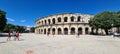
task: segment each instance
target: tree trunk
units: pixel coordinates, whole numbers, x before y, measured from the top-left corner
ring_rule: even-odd
[[[107,36],[108,34],[108,29],[104,29],[106,34]]]
[[[96,30],[96,34],[98,34],[98,27]]]
[[[117,27],[117,32],[120,33],[120,27]]]

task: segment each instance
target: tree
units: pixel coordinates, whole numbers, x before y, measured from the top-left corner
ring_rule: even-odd
[[[116,31],[120,33],[120,11],[117,12],[115,12],[114,15],[115,15],[114,20],[114,25],[113,23],[114,26],[115,28],[116,26],[118,31]]]
[[[6,12],[5,12],[1,10],[0,11],[0,31],[4,31],[3,30],[5,26],[7,21],[6,16]]]
[[[4,29],[4,32],[7,32],[15,30],[14,27],[16,27],[12,24],[7,24]]]
[[[35,30],[35,28],[33,27],[29,30],[32,32],[36,31]]]
[[[24,32],[25,30],[24,26],[15,25],[11,24],[7,24],[4,29],[4,32],[13,31],[15,31]]]
[[[91,27],[95,28],[99,28],[104,29],[107,35],[108,35],[108,30],[112,28],[113,26],[112,25],[114,22],[115,16],[112,12],[106,11],[99,13],[96,15],[91,19],[90,19],[89,23]]]

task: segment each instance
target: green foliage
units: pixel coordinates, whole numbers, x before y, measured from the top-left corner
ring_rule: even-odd
[[[35,28],[33,26],[30,30],[32,31],[30,32],[34,32],[35,30]]]
[[[120,27],[120,11],[113,13],[114,15],[114,27]]]
[[[5,26],[7,21],[6,16],[6,12],[5,12],[1,10],[0,11],[0,31],[4,31],[3,30]]]
[[[12,31],[16,31],[23,32],[25,31],[25,28],[22,26],[10,24],[7,24],[4,29],[4,32]]]
[[[120,22],[117,17],[116,14],[113,13],[108,11],[103,11],[105,12],[98,13],[98,14],[93,17],[95,18],[90,19],[89,23],[91,27],[96,28],[100,28],[105,30],[106,34],[108,34],[108,29],[111,29],[113,26],[114,24],[114,26],[117,25],[116,23]],[[113,25],[112,26],[112,24],[113,24]]]
[[[5,32],[8,32],[13,30],[15,26],[11,24],[7,24],[4,29]]]

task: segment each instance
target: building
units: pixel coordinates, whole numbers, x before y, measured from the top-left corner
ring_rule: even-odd
[[[36,20],[36,24],[35,33],[40,34],[47,34],[49,31],[50,34],[61,35],[73,35],[78,34],[78,33],[82,35],[89,34],[90,34],[91,31],[94,31],[95,33],[95,29],[90,27],[88,23],[89,23],[90,18],[93,18],[95,16],[93,15],[85,14],[71,13],[64,13],[60,14],[56,14],[40,18]],[[105,33],[103,30],[99,29],[99,33]]]
[[[40,18],[37,20],[36,19],[36,24],[35,33],[40,34],[47,34],[48,31],[50,34],[57,34],[57,35],[61,34],[65,34],[65,35],[69,34],[73,35],[78,33],[81,34],[89,34],[91,32],[91,28],[88,24],[88,21],[91,20],[89,19],[93,17],[93,15],[84,14],[80,14],[68,13],[65,13],[61,14],[57,14],[44,17]]]

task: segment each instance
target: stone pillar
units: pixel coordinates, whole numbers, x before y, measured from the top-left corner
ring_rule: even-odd
[[[52,18],[51,16],[50,23],[51,25],[52,23],[53,25]]]
[[[68,30],[68,35],[71,35],[71,27],[69,27]]]
[[[78,27],[75,27],[75,35],[79,34],[78,33]]]
[[[35,29],[35,33],[37,34],[36,27]]]
[[[82,34],[85,35],[85,27],[82,27]]]
[[[64,30],[62,26],[61,29],[61,34],[64,35],[64,31],[63,33]]]
[[[88,26],[89,30],[89,35],[91,33],[91,29],[93,28],[89,27]]]
[[[52,26],[50,29],[50,33],[52,36]]]
[[[71,22],[71,20],[70,16],[66,16],[68,17],[68,22]]]
[[[56,26],[55,31],[55,35],[59,34],[58,33],[58,30]]]

